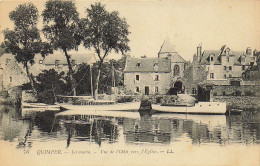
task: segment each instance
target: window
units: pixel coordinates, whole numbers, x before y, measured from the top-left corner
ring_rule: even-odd
[[[242,70],[245,70],[245,65],[242,65]]]
[[[231,76],[233,75],[229,75],[229,78],[233,77]]]
[[[241,59],[241,62],[245,62],[245,58],[243,56]]]
[[[232,66],[229,66],[229,70],[232,71]]]
[[[139,93],[140,91],[139,87],[137,85],[136,89],[136,93]]]
[[[42,64],[43,62],[43,60],[39,60],[39,64]]]
[[[214,79],[214,73],[210,73],[210,78],[213,79]]]
[[[12,60],[8,58],[7,58],[6,60],[6,64],[7,64]]]
[[[159,90],[158,86],[155,86],[155,93],[158,93],[159,91]]]
[[[139,81],[139,75],[136,75],[136,81]]]
[[[224,70],[226,70],[226,66],[224,66]]]
[[[154,69],[157,70],[158,68],[158,63],[155,63],[154,65]]]
[[[12,77],[9,77],[9,81],[12,82]]]
[[[139,67],[141,66],[141,63],[137,63],[136,66]]]
[[[227,77],[225,73],[224,75],[224,79],[228,78]]]
[[[154,80],[157,81],[159,81],[159,75],[155,75],[155,76]]]
[[[227,57],[227,62],[229,62],[229,57]]]
[[[213,61],[213,56],[211,56],[210,60]]]
[[[180,74],[180,69],[178,65],[175,65],[174,68],[174,76],[176,76]]]

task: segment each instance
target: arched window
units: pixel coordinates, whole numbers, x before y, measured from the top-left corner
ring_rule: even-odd
[[[174,76],[176,76],[180,74],[180,70],[179,65],[175,65],[174,68]]]

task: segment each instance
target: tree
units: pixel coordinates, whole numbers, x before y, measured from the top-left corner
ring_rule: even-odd
[[[22,63],[25,69],[33,90],[36,95],[37,92],[35,86],[35,81],[33,75],[29,71],[29,65],[34,65],[34,58],[36,53],[41,53],[43,57],[53,52],[49,44],[41,41],[40,34],[39,30],[37,29],[38,17],[39,17],[38,13],[38,9],[31,3],[23,4],[18,6],[15,10],[9,13],[10,20],[13,21],[15,26],[14,30],[4,29],[5,43],[6,49],[12,53],[15,57],[18,63]]]
[[[100,3],[96,3],[92,5],[91,4],[91,8],[86,10],[87,16],[86,18],[81,20],[82,36],[85,48],[89,48],[93,47],[99,58],[98,65],[98,70],[96,79],[95,84],[95,98],[97,97],[98,91],[99,81],[102,67],[104,60],[113,49],[116,53],[120,52],[123,54],[130,49],[128,45],[129,40],[127,36],[131,33],[128,31],[129,26],[124,18],[120,18],[118,12],[114,11],[110,12],[106,11],[105,6]]]
[[[46,38],[50,41],[53,46],[55,50],[60,50],[64,52],[68,65],[69,70],[68,75],[69,75],[72,86],[73,93],[74,97],[76,94],[75,79],[74,81],[73,74],[74,74],[71,62],[71,58],[67,51],[69,51],[74,49],[77,50],[79,45],[80,45],[80,38],[78,25],[79,19],[79,14],[76,9],[75,4],[75,3],[71,1],[54,0],[50,0],[46,2],[44,11],[42,13],[44,25],[43,32]]]
[[[38,97],[39,102],[41,102],[49,104],[54,104],[57,100],[57,95],[65,94],[66,88],[66,84],[63,78],[64,78],[64,72],[62,72],[59,74],[53,69],[49,69],[51,70],[45,70],[36,77],[38,82],[37,85],[38,94],[37,99]]]

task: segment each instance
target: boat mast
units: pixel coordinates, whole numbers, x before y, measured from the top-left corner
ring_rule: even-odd
[[[113,63],[113,60],[112,62],[112,87],[114,87],[113,90],[114,88],[114,93],[115,95],[115,71]]]
[[[92,74],[92,64],[90,62],[90,75],[91,89],[91,96],[93,97],[94,96],[93,93],[93,87]]]

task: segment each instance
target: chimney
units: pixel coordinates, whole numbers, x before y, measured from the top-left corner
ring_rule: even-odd
[[[252,51],[250,47],[247,47],[246,52],[247,55],[251,55]]]
[[[202,43],[198,45],[200,46],[197,47],[197,51],[198,61],[199,63],[201,59],[202,49]]]

